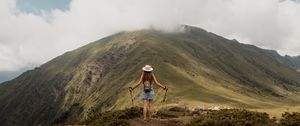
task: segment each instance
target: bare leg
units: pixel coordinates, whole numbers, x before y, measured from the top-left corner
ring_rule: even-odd
[[[147,106],[148,100],[144,100],[144,105],[143,110],[144,120],[147,120]]]
[[[148,111],[148,115],[147,113],[148,119],[149,121],[151,118],[151,106],[152,100],[148,100],[148,109],[147,107]]]

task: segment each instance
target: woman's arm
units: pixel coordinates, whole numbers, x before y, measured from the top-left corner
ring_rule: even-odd
[[[156,84],[161,87],[161,88],[166,89],[166,86],[164,86],[158,82],[153,72],[152,74],[153,78]]]
[[[133,90],[139,86],[141,84],[144,73],[145,72],[143,72],[139,80],[136,85],[132,87],[132,91]]]

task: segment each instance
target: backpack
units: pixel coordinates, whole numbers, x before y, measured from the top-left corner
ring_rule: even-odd
[[[145,92],[149,92],[153,90],[152,89],[151,85],[149,81],[145,81],[144,84],[144,90]]]

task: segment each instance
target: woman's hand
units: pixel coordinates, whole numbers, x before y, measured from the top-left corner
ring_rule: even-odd
[[[165,86],[161,88],[165,89],[163,90],[167,90],[167,86]]]
[[[130,86],[129,89],[131,91],[135,90],[134,89],[134,88]]]

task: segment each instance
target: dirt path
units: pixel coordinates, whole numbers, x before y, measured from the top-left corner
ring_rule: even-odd
[[[131,120],[130,123],[131,126],[181,126],[182,124],[179,119],[175,118],[169,119],[159,119],[153,118],[148,122],[143,121],[143,119],[139,118],[137,119]]]

